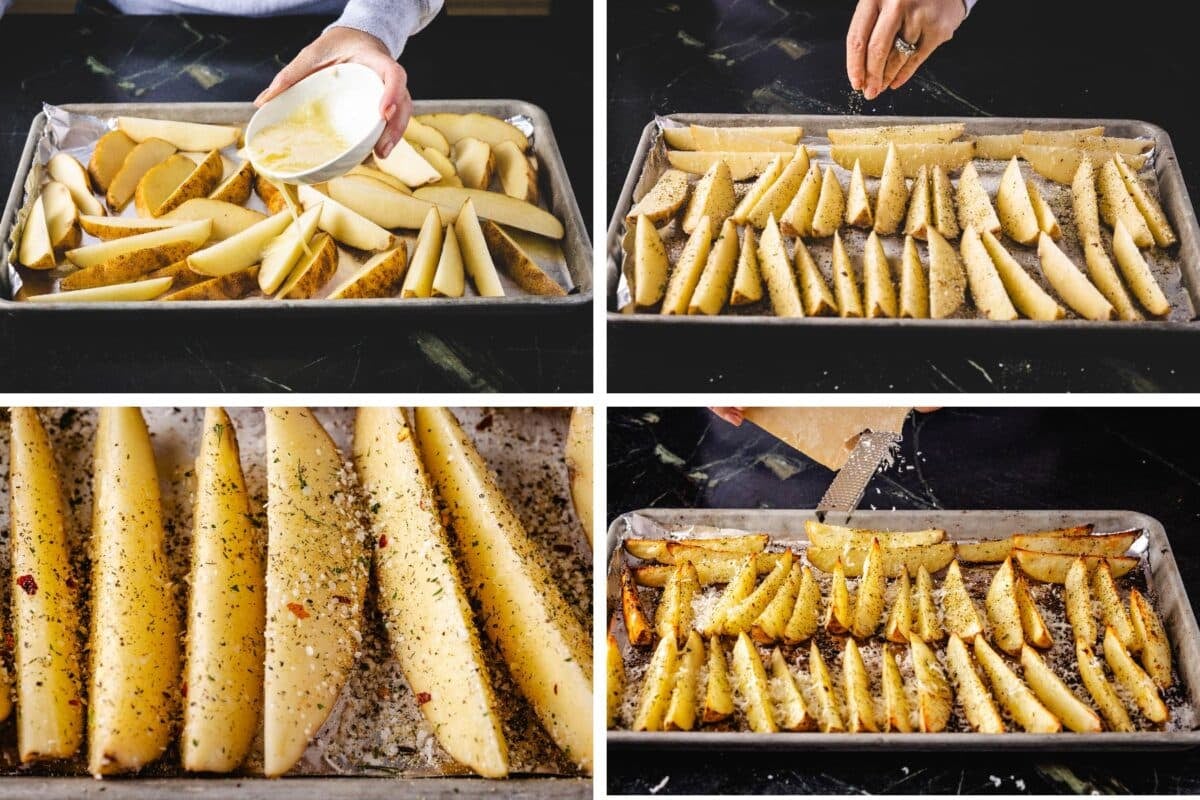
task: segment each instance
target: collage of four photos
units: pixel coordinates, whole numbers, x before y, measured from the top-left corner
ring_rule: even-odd
[[[1190,69],[1191,35],[1162,0],[1137,9],[1003,0],[0,0],[0,182],[9,187],[0,232],[0,798],[370,798],[937,794],[1200,794],[1200,628],[1190,598],[1200,591],[1200,479],[1192,444],[1200,377],[1187,347],[1200,336],[1200,127],[1178,96]]]

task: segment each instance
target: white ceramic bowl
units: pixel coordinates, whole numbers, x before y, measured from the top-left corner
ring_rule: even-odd
[[[373,149],[385,126],[380,110],[384,83],[374,71],[363,65],[347,63],[327,67],[306,77],[264,105],[255,113],[246,130],[246,152],[256,171],[268,177],[287,183],[320,183],[342,175],[361,163]],[[327,108],[329,121],[343,140],[354,144],[337,157],[325,163],[301,172],[276,172],[256,162],[253,144],[258,132],[287,118],[300,107],[317,99]]]

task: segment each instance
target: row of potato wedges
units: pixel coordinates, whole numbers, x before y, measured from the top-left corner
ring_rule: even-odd
[[[158,478],[149,431],[138,408],[101,408],[95,439],[93,514],[89,540],[91,621],[83,621],[56,455],[35,409],[13,409],[11,442],[12,590],[17,741],[22,762],[74,758],[86,740],[87,768],[96,777],[138,770],[160,758],[177,735],[184,770],[227,773],[244,764],[261,728],[264,773],[276,777],[291,770],[330,714],[362,649],[364,601],[373,567],[375,597],[387,624],[388,641],[424,716],[448,755],[484,777],[508,774],[507,746],[468,591],[478,605],[483,631],[494,640],[512,678],[552,740],[580,769],[591,770],[591,649],[586,630],[554,581],[482,457],[447,408],[418,408],[411,423],[402,409],[364,408],[357,413],[351,468],[314,414],[303,408],[266,408],[267,520],[265,536],[253,522],[234,426],[222,408],[208,408],[197,459],[193,541],[186,613],[181,616],[167,565]],[[8,674],[0,664],[0,721],[12,712]]]

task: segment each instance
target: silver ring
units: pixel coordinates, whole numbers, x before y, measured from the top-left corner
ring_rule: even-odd
[[[914,54],[918,49],[916,44],[909,43],[902,36],[897,35],[894,41],[894,49],[903,55],[910,56]]]

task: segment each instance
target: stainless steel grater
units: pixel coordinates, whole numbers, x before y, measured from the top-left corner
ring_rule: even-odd
[[[838,472],[817,506],[816,513],[818,520],[823,522],[828,511],[849,513],[855,510],[861,500],[870,481],[881,465],[891,458],[893,448],[902,440],[899,433],[887,431],[867,431],[862,433],[844,465]]]

